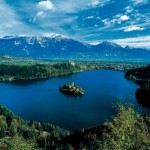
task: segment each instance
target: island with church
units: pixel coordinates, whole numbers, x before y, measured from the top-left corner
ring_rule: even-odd
[[[84,94],[84,90],[82,88],[75,85],[73,81],[72,83],[66,84],[61,87],[59,87],[59,91],[66,94],[75,95],[83,95]]]

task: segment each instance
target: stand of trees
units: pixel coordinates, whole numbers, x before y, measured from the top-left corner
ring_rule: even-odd
[[[63,75],[80,71],[80,66],[78,65],[71,65],[70,63],[66,62],[67,63],[62,63],[54,64],[52,65],[48,63],[28,65],[22,65],[16,64],[18,65],[6,64],[0,64],[0,81],[4,81],[21,80],[25,80],[38,79],[42,79],[51,77],[56,76]]]
[[[6,147],[7,145],[7,149],[13,149],[13,145],[14,147],[15,143],[11,142],[15,139],[19,139],[20,141],[20,143],[18,143],[18,148],[19,150],[19,145],[22,144],[21,139],[25,139],[23,140],[27,143],[24,145],[28,145],[34,147],[35,149],[48,147],[50,145],[52,146],[62,138],[70,134],[70,132],[53,125],[48,123],[41,124],[40,122],[32,121],[26,121],[21,118],[16,116],[10,111],[6,108],[4,106],[0,105],[0,147],[2,147],[2,145]],[[28,143],[28,141],[33,141],[30,143]]]
[[[150,84],[150,65],[146,66],[148,67],[142,67],[128,70],[125,74],[125,77],[129,80],[133,81],[141,85],[142,86],[147,85],[145,84]]]
[[[144,67],[133,69],[132,69],[126,72],[125,77],[130,80],[140,85],[140,89],[139,87],[136,91],[136,98],[139,103],[145,107],[150,108],[150,65],[146,66],[148,67]]]

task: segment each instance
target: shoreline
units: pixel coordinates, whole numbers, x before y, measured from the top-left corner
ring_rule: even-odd
[[[36,76],[30,76],[30,73],[29,75],[25,77],[25,76],[18,78],[17,75],[22,72],[21,71],[17,73],[16,77],[15,75],[13,76],[5,74],[2,76],[0,76],[0,82],[7,82],[24,81],[39,80],[43,80],[51,78],[59,77],[64,76],[71,74],[79,73],[81,72],[93,70],[107,70],[120,71],[125,72],[128,70],[139,67],[143,66],[142,64],[138,65],[137,63],[133,64],[129,63],[125,63],[119,64],[115,62],[111,63],[97,62],[92,62],[88,61],[90,62],[75,62],[75,65],[77,66],[71,65],[72,66],[68,69],[63,70],[65,71],[61,71],[64,69],[63,66],[59,68],[58,68],[54,71],[50,71],[52,72],[48,73],[45,71],[48,74],[43,74],[45,75],[44,77],[41,71],[40,73],[40,69],[37,73],[38,73],[38,77]],[[50,67],[52,67],[56,65],[63,65],[68,63],[69,62],[62,63],[63,62],[59,63],[53,64],[48,63],[44,64],[44,63],[42,64],[44,67],[48,65],[50,65]],[[8,65],[2,64],[0,64],[0,66],[3,65],[7,67],[11,66],[16,67],[21,67],[17,64],[14,65],[10,64],[6,64]],[[29,65],[25,64],[27,65],[22,66],[21,70],[23,71]],[[34,67],[34,65],[42,65],[39,63],[35,64],[29,66],[31,67]],[[58,71],[60,70],[61,72]]]

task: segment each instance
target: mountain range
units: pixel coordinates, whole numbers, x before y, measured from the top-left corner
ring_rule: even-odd
[[[118,44],[106,41],[103,42],[96,45],[89,44],[85,43],[75,40],[69,38],[63,35],[57,34],[49,36],[30,36],[26,35],[18,36],[8,36],[1,38],[0,39],[0,53],[8,54],[14,56],[27,57],[31,57],[37,59],[47,59],[51,60],[68,59],[89,60],[99,60],[103,59],[107,60],[112,59],[120,60],[124,59],[131,60],[149,60],[150,58],[150,50],[138,48],[132,48],[128,46],[124,47],[122,47]]]

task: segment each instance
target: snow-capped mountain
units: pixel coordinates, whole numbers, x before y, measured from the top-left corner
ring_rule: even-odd
[[[0,52],[9,54],[14,56],[18,56],[38,58],[55,58],[55,57],[59,58],[68,57],[71,55],[79,55],[76,53],[82,52],[86,52],[87,46],[79,42],[68,38],[62,35],[55,34],[57,35],[45,36],[26,36],[24,35],[12,37],[13,36],[5,37],[0,39]]]
[[[106,41],[96,45],[92,45],[80,42],[76,40],[71,39],[63,35],[57,34],[48,34],[50,35],[36,36],[23,35],[17,36],[8,36],[1,38],[0,39],[0,53],[3,53],[8,54],[14,56],[31,57],[35,58],[52,59],[115,59],[123,59],[121,58],[128,59],[149,59],[150,57],[150,51],[143,49],[138,49],[127,47],[124,48],[119,45],[118,44]]]

